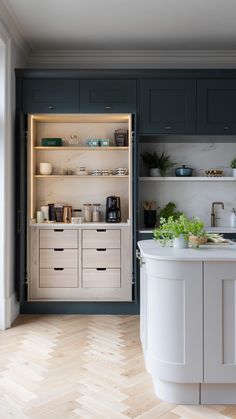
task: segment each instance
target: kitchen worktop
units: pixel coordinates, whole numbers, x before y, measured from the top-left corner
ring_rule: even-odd
[[[109,228],[126,227],[130,226],[130,222],[111,223],[101,222],[94,222],[84,223],[86,222],[80,223],[63,223],[57,222],[53,223],[53,222],[38,223],[30,222],[29,225],[30,227],[54,229],[62,229],[60,228],[67,229],[74,229],[89,228],[93,228],[97,229],[102,228]]]
[[[236,233],[236,227],[223,226],[219,227],[214,227],[206,226],[205,228],[206,232],[219,233]],[[143,228],[139,230],[139,234],[140,233],[144,234],[142,233],[148,234],[152,233],[154,229],[151,229]]]
[[[163,260],[176,261],[236,261],[236,244],[210,244],[202,245],[198,248],[176,249],[172,247],[161,247],[157,241],[153,240],[146,240],[142,241],[138,241],[138,245],[141,251],[141,255],[144,257],[147,257],[151,259]]]

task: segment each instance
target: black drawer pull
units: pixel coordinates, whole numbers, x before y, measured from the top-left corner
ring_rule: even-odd
[[[106,268],[96,268],[97,271],[106,271]]]
[[[98,229],[95,231],[100,232],[106,232],[106,229]]]
[[[65,250],[62,248],[55,248],[54,251],[56,251],[61,252]]]
[[[54,232],[63,232],[65,230],[63,229],[54,229]]]
[[[65,269],[63,268],[54,268],[55,271],[63,271]]]
[[[100,251],[106,251],[108,249],[104,248],[98,248],[95,250]]]

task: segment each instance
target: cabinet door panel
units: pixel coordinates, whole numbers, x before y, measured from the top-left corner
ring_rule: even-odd
[[[188,133],[194,133],[196,128],[196,82],[193,80],[171,80],[161,79],[159,80],[145,80],[141,81],[140,92],[140,131],[144,134],[156,134],[160,133],[165,134]]]
[[[204,346],[205,364],[204,382],[211,383],[236,383],[236,262],[230,262],[224,263],[222,262],[207,262],[205,265],[205,278],[204,293],[205,297],[204,310],[204,327],[205,331]]]
[[[23,81],[23,109],[25,113],[30,113],[34,112],[43,113],[56,113],[79,112],[79,82],[76,80],[53,80],[49,79],[45,80],[29,79]]]
[[[80,85],[80,112],[134,112],[136,109],[136,80],[81,80]]]
[[[198,133],[223,134],[232,134],[236,132],[236,80],[202,80],[197,82],[197,91],[198,113]]]

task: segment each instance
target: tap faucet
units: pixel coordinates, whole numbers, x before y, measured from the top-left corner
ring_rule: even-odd
[[[215,206],[217,205],[221,206],[222,209],[224,209],[224,203],[222,202],[214,202],[212,203],[211,218],[211,227],[216,227],[216,219],[217,219],[215,211]]]

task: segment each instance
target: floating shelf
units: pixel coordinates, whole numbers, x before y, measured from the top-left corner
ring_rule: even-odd
[[[52,146],[35,146],[34,148],[35,150],[46,151],[92,151],[128,151],[129,149],[129,147],[116,147],[118,146],[110,147],[90,147],[68,146],[58,146],[60,147]]]
[[[140,177],[139,180],[142,181],[149,181],[166,182],[170,181],[181,182],[228,182],[236,182],[236,177],[200,177],[195,176],[191,177]]]
[[[121,179],[125,178],[129,178],[129,175],[120,176],[116,175],[110,175],[106,176],[98,175],[100,176],[90,175],[34,175],[34,178],[43,179],[53,179],[57,178],[66,179],[82,178],[97,179],[112,179],[117,178]]]

